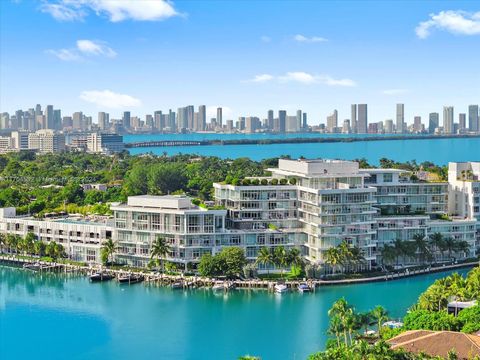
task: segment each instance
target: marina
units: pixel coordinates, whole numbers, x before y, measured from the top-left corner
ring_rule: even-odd
[[[244,354],[255,354],[265,359],[305,359],[307,355],[324,347],[327,338],[328,310],[338,297],[344,297],[361,312],[381,304],[390,311],[389,317],[397,322],[420,295],[435,279],[451,274],[453,270],[433,273],[391,281],[332,286],[318,286],[312,294],[301,293],[294,288],[286,294],[260,291],[255,288],[231,291],[213,291],[206,287],[195,289],[158,286],[146,276],[145,284],[119,285],[117,281],[107,281],[92,285],[85,274],[72,269],[34,273],[18,268],[0,266],[0,327],[8,329],[0,339],[0,347],[5,358],[25,359],[38,358],[61,359],[65,353],[71,354],[71,359],[97,358],[123,360],[138,356],[138,349],[142,349],[142,358],[223,359],[235,359]],[[30,338],[28,347],[17,346],[25,329],[37,327],[42,323],[42,331]],[[53,353],[42,344],[54,339],[57,351]],[[225,346],[212,346],[212,338],[225,340]],[[465,274],[468,269],[458,269],[459,274]],[[285,344],[280,349],[275,343]]]

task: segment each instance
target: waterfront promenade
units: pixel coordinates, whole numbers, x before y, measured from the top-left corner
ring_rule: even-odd
[[[129,274],[139,274],[143,275],[147,283],[155,284],[161,286],[170,286],[174,284],[180,284],[185,288],[191,288],[212,287],[219,279],[196,276],[174,275],[157,273],[147,270],[136,270],[111,269],[100,266],[85,266],[65,263],[49,262],[32,259],[20,258],[10,255],[0,255],[0,263],[19,266],[30,263],[36,263],[41,265],[41,271],[75,272],[87,275],[100,271],[111,274],[116,278]],[[431,266],[423,268],[410,270],[406,269],[396,272],[387,273],[377,276],[333,280],[313,279],[278,280],[254,279],[239,279],[225,281],[239,289],[261,289],[273,291],[275,285],[279,282],[284,283],[289,289],[296,289],[299,284],[305,283],[314,290],[319,287],[328,286],[366,283],[397,280],[409,277],[470,267],[479,265],[479,261],[469,261],[469,262],[432,267]]]

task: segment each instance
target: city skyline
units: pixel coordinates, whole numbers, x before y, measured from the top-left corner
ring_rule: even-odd
[[[17,108],[28,109],[32,103],[61,104],[66,114],[81,110],[92,115],[104,110],[117,118],[127,109],[142,117],[158,108],[175,109],[186,103],[206,104],[206,119],[214,118],[217,107],[223,107],[223,119],[235,119],[253,114],[263,114],[268,108],[284,109],[293,115],[298,108],[308,113],[310,125],[325,122],[327,115],[337,108],[339,125],[350,116],[349,104],[369,104],[369,123],[396,118],[392,108],[398,103],[405,103],[405,123],[412,124],[415,115],[427,119],[431,111],[442,113],[443,105],[452,105],[464,112],[480,98],[480,73],[478,66],[480,24],[479,11],[472,2],[457,2],[454,9],[450,3],[436,2],[371,4],[367,2],[348,2],[346,7],[336,7],[334,3],[260,3],[253,14],[244,3],[139,2],[97,1],[7,1],[1,2],[0,111],[14,112]],[[31,26],[18,30],[18,19],[27,20]]]

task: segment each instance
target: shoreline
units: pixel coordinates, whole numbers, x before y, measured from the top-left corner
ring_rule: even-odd
[[[328,280],[313,279],[285,280],[264,280],[260,279],[242,280],[223,280],[212,278],[207,278],[196,276],[172,275],[162,274],[144,271],[122,270],[104,268],[101,266],[89,266],[75,265],[63,263],[49,262],[31,259],[17,258],[13,256],[0,255],[0,265],[12,266],[17,267],[24,264],[37,263],[46,267],[39,270],[37,272],[52,271],[68,273],[77,272],[87,276],[99,271],[114,275],[115,279],[122,275],[133,274],[142,275],[146,283],[169,287],[174,284],[181,283],[183,289],[198,288],[206,287],[211,288],[216,282],[221,281],[233,285],[238,289],[250,290],[255,289],[273,291],[276,284],[280,283],[284,284],[291,290],[296,290],[299,284],[307,284],[314,291],[321,286],[328,286],[362,284],[375,282],[400,280],[400,279],[424,275],[457,269],[474,267],[479,265],[479,261],[433,267],[423,269],[419,269],[401,273],[388,274],[372,277],[366,277],[350,279]]]
[[[223,140],[219,139],[205,140],[158,140],[134,142],[130,142],[124,143],[126,148],[162,147],[193,146],[205,146],[220,145],[224,146],[235,145],[261,145],[284,144],[319,143],[363,142],[378,141],[420,140],[450,139],[475,138],[480,138],[480,134],[474,134],[470,135],[466,134],[436,135],[427,134],[425,135],[395,135],[381,136],[359,137],[303,137],[281,138],[257,139],[233,139]]]

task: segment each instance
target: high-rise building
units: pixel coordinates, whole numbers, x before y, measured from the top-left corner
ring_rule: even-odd
[[[351,132],[350,121],[349,119],[345,119],[343,123],[342,129],[342,133],[346,133],[347,134]]]
[[[274,128],[274,111],[272,110],[268,110],[267,120],[268,128],[268,129],[273,130]]]
[[[335,133],[338,126],[338,111],[335,109],[331,115],[327,116],[327,131],[331,133]]]
[[[435,131],[439,126],[439,113],[434,112],[429,114],[429,119],[428,132],[432,134],[436,132]]]
[[[403,133],[405,132],[404,123],[405,123],[404,118],[404,104],[399,104],[401,103],[397,104],[396,105],[396,132],[399,133]]]
[[[297,126],[298,124],[298,120],[297,116],[287,116],[286,119],[286,132],[298,132],[298,130],[299,130]]]
[[[254,133],[260,126],[260,121],[258,117],[251,117],[251,116],[245,118],[245,132],[250,133]]]
[[[459,113],[459,125],[458,129],[460,133],[464,133],[465,132],[467,128],[466,127],[466,114],[464,113]]]
[[[357,133],[357,104],[352,104],[351,107],[351,127],[352,133]]]
[[[480,130],[479,108],[479,106],[477,105],[469,105],[468,109],[469,115],[469,131],[474,132],[479,132]]]
[[[83,113],[81,112],[74,112],[72,115],[72,125],[73,129],[75,129],[79,130],[84,128],[83,123]]]
[[[422,129],[421,116],[416,116],[415,115],[414,120],[413,128],[415,132],[420,132]]]
[[[54,129],[53,112],[53,105],[47,105],[45,109],[45,122],[43,125],[45,129]]]
[[[386,121],[385,119],[384,129],[385,133],[389,134],[393,133],[393,120],[391,119],[387,119]]]
[[[302,127],[302,110],[297,110],[296,116],[297,118],[297,124],[296,126],[298,132]]]
[[[206,106],[204,105],[200,105],[198,109],[198,118],[197,127],[194,129],[197,131],[204,131],[206,127]]]
[[[129,111],[125,111],[123,114],[122,123],[123,121],[123,127],[126,129],[130,129],[131,127],[131,115]]]
[[[358,133],[363,134],[367,133],[368,123],[368,115],[367,104],[358,104],[358,112],[357,131]]]
[[[232,132],[233,130],[233,120],[227,120],[226,123],[226,129],[228,132]]]
[[[284,110],[279,110],[278,113],[278,128],[274,130],[281,133],[284,133],[286,130],[286,122],[287,112]]]
[[[307,113],[304,112],[302,115],[303,117],[303,122],[302,127],[305,131],[308,127],[307,120]]]
[[[453,134],[454,132],[454,110],[453,106],[444,106],[443,109],[443,132],[446,134]]]
[[[37,131],[34,133],[29,133],[28,138],[28,148],[30,149],[39,151],[41,153],[46,153],[59,152],[65,150],[65,137],[62,133],[57,133],[51,129],[43,129]]]
[[[108,129],[108,117],[107,119],[108,114],[104,112],[99,112],[98,115],[98,125],[101,130],[105,130]]]
[[[62,130],[62,118],[61,111],[60,109],[57,109],[53,110],[53,128],[56,130]]]
[[[37,104],[35,108],[35,117],[39,115],[43,115],[41,108],[41,105],[39,104]]]
[[[216,118],[217,126],[221,128],[223,127],[223,114],[222,107],[218,107],[217,109],[217,113]]]

